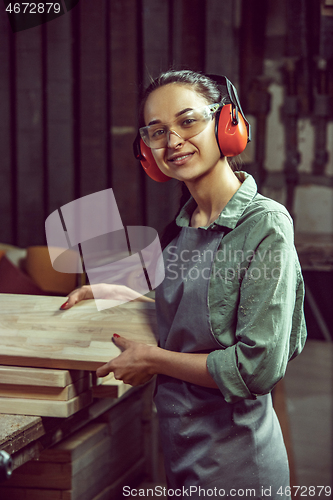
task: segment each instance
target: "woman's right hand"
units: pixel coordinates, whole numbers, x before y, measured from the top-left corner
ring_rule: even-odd
[[[130,301],[134,300],[155,302],[154,300],[144,296],[128,287],[121,285],[110,284],[100,283],[102,284],[86,285],[72,291],[68,296],[68,300],[59,309],[66,310],[70,308],[80,301],[90,299],[104,299],[124,301]]]
[[[68,296],[67,301],[59,308],[62,310],[68,309],[75,305],[77,303],[83,300],[88,299],[93,299],[94,297],[92,290],[90,285],[85,285],[81,287],[72,291]]]

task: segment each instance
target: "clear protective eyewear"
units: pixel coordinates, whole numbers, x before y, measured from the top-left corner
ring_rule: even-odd
[[[187,140],[197,135],[205,129],[209,122],[218,110],[223,106],[220,102],[202,107],[190,110],[183,113],[174,120],[168,124],[158,123],[139,128],[140,135],[143,141],[149,148],[156,149],[163,148],[167,146],[169,139],[169,134],[173,133],[184,140]]]

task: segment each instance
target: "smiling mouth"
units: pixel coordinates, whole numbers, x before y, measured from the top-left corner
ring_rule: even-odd
[[[186,153],[188,154],[183,154],[183,155],[172,158],[167,161],[175,162],[184,160],[193,155],[193,153]]]

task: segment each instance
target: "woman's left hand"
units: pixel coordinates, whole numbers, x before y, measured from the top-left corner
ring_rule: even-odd
[[[114,344],[121,349],[122,353],[117,357],[111,360],[107,363],[97,369],[96,373],[98,377],[103,377],[113,372],[115,378],[133,386],[142,385],[151,379],[154,374],[149,362],[149,356],[152,346],[128,340],[115,334],[113,337]]]

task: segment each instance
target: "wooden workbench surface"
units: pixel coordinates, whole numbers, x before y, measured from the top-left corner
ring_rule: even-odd
[[[0,414],[0,449],[6,451],[11,455],[29,443],[41,437],[44,433],[41,417],[32,416]]]

